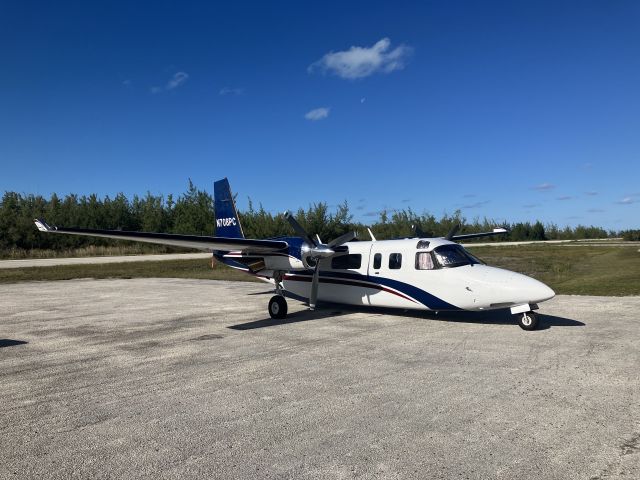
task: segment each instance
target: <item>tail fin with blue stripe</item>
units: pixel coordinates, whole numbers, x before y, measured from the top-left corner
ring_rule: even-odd
[[[216,236],[228,238],[244,238],[244,236],[233,198],[227,177],[214,183],[214,202],[216,226]]]

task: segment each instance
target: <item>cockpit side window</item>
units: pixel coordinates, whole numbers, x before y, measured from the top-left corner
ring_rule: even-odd
[[[459,245],[443,245],[434,249],[435,258],[438,264],[442,268],[451,268],[460,266],[480,263],[480,261],[467,252]]]
[[[430,244],[430,241],[426,240],[420,240],[418,243],[416,248],[419,250],[424,249],[428,249]]]
[[[430,252],[417,252],[416,255],[415,268],[418,270],[431,270],[435,268],[434,264],[433,259]]]

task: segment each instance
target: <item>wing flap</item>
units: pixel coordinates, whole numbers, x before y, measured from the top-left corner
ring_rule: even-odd
[[[151,243],[209,251],[235,251],[265,253],[278,251],[288,248],[288,242],[279,240],[264,240],[188,235],[144,232],[131,232],[127,231],[69,228],[50,226],[40,219],[35,219],[35,224],[41,232],[86,236]]]

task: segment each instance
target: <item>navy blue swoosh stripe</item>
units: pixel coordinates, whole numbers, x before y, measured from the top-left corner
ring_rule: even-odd
[[[407,283],[383,277],[377,277],[373,278],[365,275],[354,273],[320,271],[320,277],[333,277],[342,278],[346,280],[357,280],[378,284],[392,288],[419,301],[430,309],[435,310],[461,310],[460,308],[445,301],[438,297],[412,285]],[[310,270],[294,273],[297,275],[306,275],[310,276],[314,273]]]

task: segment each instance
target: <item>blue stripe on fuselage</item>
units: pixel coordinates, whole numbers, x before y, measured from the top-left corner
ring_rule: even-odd
[[[353,280],[373,283],[392,288],[400,292],[417,300],[432,310],[461,310],[460,308],[447,302],[436,296],[410,284],[396,280],[383,277],[377,277],[373,278],[363,274],[329,271],[320,271],[320,278],[325,277],[342,278],[346,280]],[[301,271],[291,272],[297,275],[313,276],[313,271],[312,270]]]

